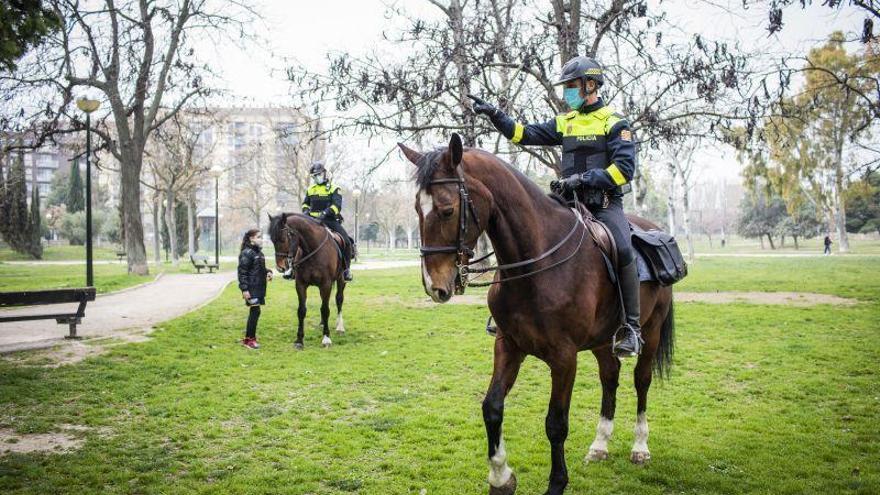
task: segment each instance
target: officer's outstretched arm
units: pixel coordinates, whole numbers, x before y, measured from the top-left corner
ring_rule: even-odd
[[[515,121],[499,110],[491,119],[494,126],[508,139],[515,144],[526,145],[562,145],[562,136],[557,130],[557,126],[555,118],[546,122],[537,124],[523,124]]]

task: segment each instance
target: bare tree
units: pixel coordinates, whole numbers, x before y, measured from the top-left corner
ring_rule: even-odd
[[[650,6],[644,0],[497,0],[478,2],[428,0],[442,15],[439,21],[410,14],[398,7],[389,11],[408,26],[403,31],[385,37],[391,45],[417,46],[415,51],[398,64],[377,53],[358,58],[344,52],[333,56],[327,74],[316,74],[300,68],[290,68],[289,77],[303,89],[296,95],[303,105],[314,105],[316,115],[324,102],[332,105],[338,114],[325,132],[358,132],[370,136],[392,132],[402,139],[418,139],[455,131],[463,133],[468,144],[494,143],[496,152],[515,150],[558,172],[557,155],[554,149],[500,145],[498,133],[483,119],[474,119],[469,102],[462,97],[468,92],[479,93],[521,121],[539,121],[566,109],[551,81],[563,62],[576,53],[596,56],[607,66],[609,75],[604,92],[629,119],[642,142],[653,145],[681,137],[684,124],[693,124],[692,132],[712,136],[733,123],[755,120],[757,112],[749,80],[748,57],[737,47],[710,40],[700,34],[684,33],[667,18],[662,6]]]
[[[64,23],[61,29],[23,59],[15,73],[0,75],[0,91],[13,103],[1,109],[0,126],[11,129],[29,126],[42,137],[36,145],[57,134],[82,131],[84,123],[69,105],[77,92],[91,90],[101,94],[109,110],[92,120],[92,131],[102,139],[101,147],[110,151],[120,164],[122,213],[129,273],[148,274],[143,237],[140,184],[144,150],[151,135],[188,103],[209,93],[204,78],[211,73],[195,56],[194,45],[197,40],[229,34],[228,42],[236,43],[245,35],[244,30],[252,15],[250,8],[234,0],[218,5],[205,0],[105,0],[101,2],[83,2],[79,0],[50,0],[46,2]]]
[[[192,223],[191,196],[204,180],[210,167],[214,142],[208,143],[204,138],[206,132],[213,124],[213,115],[202,111],[177,112],[162,128],[158,128],[146,150],[146,163],[150,170],[154,187],[162,192],[165,202],[164,221],[169,234],[169,241],[174,266],[179,264],[178,246],[181,240],[177,238],[177,218],[175,212],[176,205],[182,200],[186,202],[188,211],[188,251],[191,256],[194,251],[194,227]]]

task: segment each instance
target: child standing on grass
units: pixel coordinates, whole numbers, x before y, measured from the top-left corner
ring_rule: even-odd
[[[272,280],[273,272],[266,269],[264,256],[261,250],[262,240],[262,232],[258,229],[251,229],[246,232],[243,238],[239,257],[238,272],[239,287],[246,304],[249,308],[245,338],[241,341],[243,345],[251,349],[259,349],[256,337],[256,329],[261,310],[260,306],[265,304],[267,282]]]

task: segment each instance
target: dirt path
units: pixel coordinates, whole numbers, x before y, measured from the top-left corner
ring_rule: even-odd
[[[97,297],[95,301],[87,305],[85,317],[76,332],[86,339],[113,338],[125,340],[139,340],[155,325],[185,314],[208,302],[218,295],[234,277],[234,271],[209,274],[165,274],[154,282]],[[0,354],[23,350],[53,347],[65,343],[68,351],[86,351],[89,346],[79,342],[64,341],[63,337],[67,334],[67,326],[58,324],[52,319],[20,322],[9,322],[0,324]],[[29,307],[5,311],[3,316],[45,313],[50,307]],[[59,309],[67,306],[75,309],[75,305],[57,305],[50,308]]]

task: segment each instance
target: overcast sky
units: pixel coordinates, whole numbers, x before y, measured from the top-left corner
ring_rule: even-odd
[[[437,9],[424,0],[409,0],[394,2],[386,0],[330,1],[300,0],[260,0],[256,8],[264,16],[257,31],[265,40],[265,47],[242,50],[219,47],[213,50],[214,65],[238,103],[253,105],[282,105],[290,103],[289,90],[283,71],[289,60],[296,60],[314,70],[326,68],[326,53],[333,51],[346,51],[356,54],[380,47],[382,30],[394,32],[396,19],[388,11],[387,5],[396,3],[411,11],[437,16]],[[767,14],[765,9],[754,8],[743,12],[741,0],[715,0],[716,5],[730,6],[730,12],[699,2],[679,0],[661,2],[673,21],[685,31],[703,33],[707,38],[737,40],[746,48],[760,48],[763,53],[776,54],[806,53],[809,48],[824,40],[834,29],[859,33],[864,16],[853,8],[836,11],[816,5],[804,9],[790,8],[784,12],[784,30],[771,38],[766,31]],[[699,163],[705,163],[705,177],[724,177],[730,180],[738,180],[739,168],[730,150],[707,149],[699,154]],[[381,176],[399,176],[405,166],[396,159],[385,167]],[[393,146],[393,139],[373,147],[376,154],[385,154],[380,148]]]

